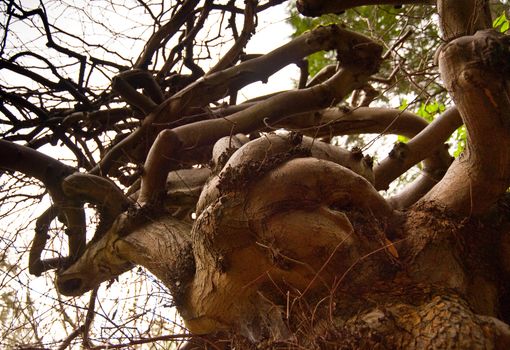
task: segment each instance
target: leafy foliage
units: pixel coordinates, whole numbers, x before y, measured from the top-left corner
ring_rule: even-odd
[[[348,10],[342,15],[326,15],[316,18],[308,18],[301,16],[291,5],[289,22],[293,27],[295,36],[315,27],[332,23],[345,23],[348,28],[373,38],[385,44],[385,48],[390,52],[380,71],[381,80],[387,79],[384,83],[374,82],[378,89],[385,92],[380,94],[381,101],[388,102],[395,96],[412,96],[409,107],[413,108],[433,99],[444,104],[447,98],[444,88],[439,84],[437,69],[434,60],[435,52],[441,43],[437,27],[434,22],[433,9],[421,6],[405,6],[401,7],[387,6],[364,6]],[[308,56],[310,76],[314,75],[323,67],[332,62],[334,57],[330,57],[325,53]]]
[[[508,31],[510,27],[510,23],[508,18],[507,17],[505,12],[503,10],[502,14],[493,21],[493,27],[499,30],[500,32],[504,33]]]
[[[441,45],[440,35],[434,22],[436,20],[430,8],[418,6],[364,6],[348,10],[341,15],[326,15],[316,18],[303,17],[296,11],[294,6],[289,6],[290,15],[289,22],[294,29],[294,37],[314,27],[331,23],[345,23],[352,29],[363,34],[377,38],[380,42],[389,43],[385,49],[392,49],[391,55],[383,65],[381,72],[381,76],[390,76],[394,69],[398,69],[394,81],[386,85],[378,84],[379,89],[384,89],[384,96],[380,96],[381,102],[389,102],[396,97],[399,102],[397,107],[403,110],[410,110],[430,122],[447,108],[448,98],[445,90],[441,84],[434,59],[435,52]],[[493,20],[493,27],[504,33],[510,29],[510,21],[507,15],[507,1],[499,1],[494,5],[493,10],[500,15]],[[327,53],[322,52],[309,56],[309,72],[312,77],[325,66],[334,62],[334,57],[330,57]],[[451,151],[455,157],[459,156],[465,148],[467,135],[465,127],[461,127],[450,137]],[[403,42],[392,48],[406,33],[412,33]],[[407,138],[399,135],[398,142],[408,142]]]

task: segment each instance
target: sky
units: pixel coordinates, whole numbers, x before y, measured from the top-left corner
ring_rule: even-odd
[[[286,9],[287,4],[282,4],[264,12],[259,17],[259,25],[256,33],[249,43],[246,49],[247,53],[266,53],[288,42],[293,31],[292,27],[286,21],[287,16]],[[240,96],[247,99],[273,92],[295,88],[295,82],[299,77],[299,70],[294,64],[286,67],[273,76],[271,76],[266,84],[259,82],[250,85],[241,91]]]

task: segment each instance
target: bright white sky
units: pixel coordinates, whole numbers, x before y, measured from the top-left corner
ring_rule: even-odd
[[[287,4],[283,4],[275,7],[262,13],[259,17],[259,25],[256,33],[250,41],[246,50],[249,53],[266,53],[288,42],[293,31],[291,26],[286,21],[288,15],[286,11]],[[240,97],[244,97],[247,99],[273,92],[295,88],[295,83],[299,78],[299,70],[294,64],[286,67],[268,79],[267,85],[259,82],[250,85],[241,91]]]

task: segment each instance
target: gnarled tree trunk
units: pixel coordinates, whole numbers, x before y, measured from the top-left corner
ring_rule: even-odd
[[[209,341],[196,345],[222,347],[221,338],[230,337],[237,348],[384,349],[510,349],[507,279],[510,269],[510,243],[506,191],[510,183],[510,114],[509,85],[510,61],[508,37],[488,29],[491,23],[486,1],[438,0],[437,5],[445,42],[438,57],[442,78],[457,106],[445,114],[456,128],[460,115],[469,132],[467,151],[450,166],[450,160],[439,147],[419,155],[441,170],[448,168],[445,176],[409,188],[405,198],[386,200],[377,191],[394,179],[380,168],[396,166],[391,159],[373,170],[371,161],[356,151],[344,151],[307,136],[292,133],[285,136],[270,135],[246,143],[243,137],[228,136],[263,128],[264,124],[305,125],[313,118],[325,118],[336,110],[307,115],[341,100],[354,89],[361,87],[380,64],[381,47],[368,39],[335,26],[318,28],[299,43],[304,52],[325,48],[336,48],[340,61],[339,70],[324,82],[307,88],[277,95],[225,118],[204,121],[161,132],[148,152],[136,207],[120,215],[104,235],[88,245],[81,257],[59,273],[57,283],[61,294],[80,295],[138,264],[147,268],[167,286],[190,332]],[[174,170],[174,163],[188,148],[206,146],[224,136],[213,153],[215,169],[207,181],[197,179],[200,195],[195,210],[197,217],[192,223],[168,212],[176,193],[162,193],[169,170]],[[298,6],[307,14],[316,15],[344,10],[343,6],[382,3],[378,1],[298,1]],[[222,74],[232,73],[232,79],[240,79],[244,69],[208,75],[199,83],[205,86]],[[79,195],[86,185],[68,181],[64,196]],[[166,113],[184,109],[178,97],[165,102]],[[409,145],[433,137],[430,132],[438,125],[432,124]],[[447,135],[434,134],[442,144]],[[431,3],[427,1],[406,1],[402,3]],[[208,128],[205,137],[197,131]],[[399,169],[407,167],[405,161],[398,164]],[[111,217],[124,209],[116,208]]]
[[[176,305],[191,333],[200,335],[236,334],[254,346],[267,339],[269,347],[286,344],[291,347],[319,348],[388,349],[507,348],[510,344],[510,328],[497,317],[507,317],[501,305],[506,284],[499,275],[504,266],[504,249],[494,254],[501,241],[508,240],[506,232],[496,231],[487,223],[504,218],[505,212],[498,211],[496,203],[510,183],[508,150],[510,115],[507,85],[508,69],[508,39],[491,31],[482,31],[489,23],[482,2],[438,1],[438,7],[447,43],[439,55],[442,76],[469,131],[469,149],[450,168],[442,181],[412,208],[404,212],[396,212],[375,190],[370,166],[360,154],[335,152],[319,142],[293,135],[286,137],[274,136],[250,142],[236,151],[204,188],[197,206],[197,220],[187,228],[163,215],[122,237],[114,227],[103,239],[107,264],[122,268],[131,262],[145,266],[165,283],[176,299]],[[61,292],[79,295],[119,269],[110,269],[105,276],[84,271],[98,262],[97,254],[92,261],[87,254],[59,277]],[[162,175],[159,158],[151,157],[149,153],[148,168]],[[154,184],[142,185],[142,202],[153,192]],[[488,134],[501,141],[501,146],[495,149]],[[118,225],[130,218],[118,219]]]

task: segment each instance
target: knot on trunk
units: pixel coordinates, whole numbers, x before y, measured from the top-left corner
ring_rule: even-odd
[[[342,290],[356,291],[363,286],[392,275],[398,254],[387,238],[385,230],[393,211],[370,183],[371,168],[364,158],[350,152],[328,146],[318,141],[305,138],[297,146],[295,139],[273,135],[249,143],[238,150],[227,163],[222,171],[205,186],[197,210],[199,214],[192,231],[192,237],[196,266],[196,273],[190,292],[187,325],[193,333],[209,333],[222,330],[235,330],[253,339],[267,336],[286,337],[284,307],[290,296],[313,302]],[[273,311],[261,316],[260,309],[268,309]]]

